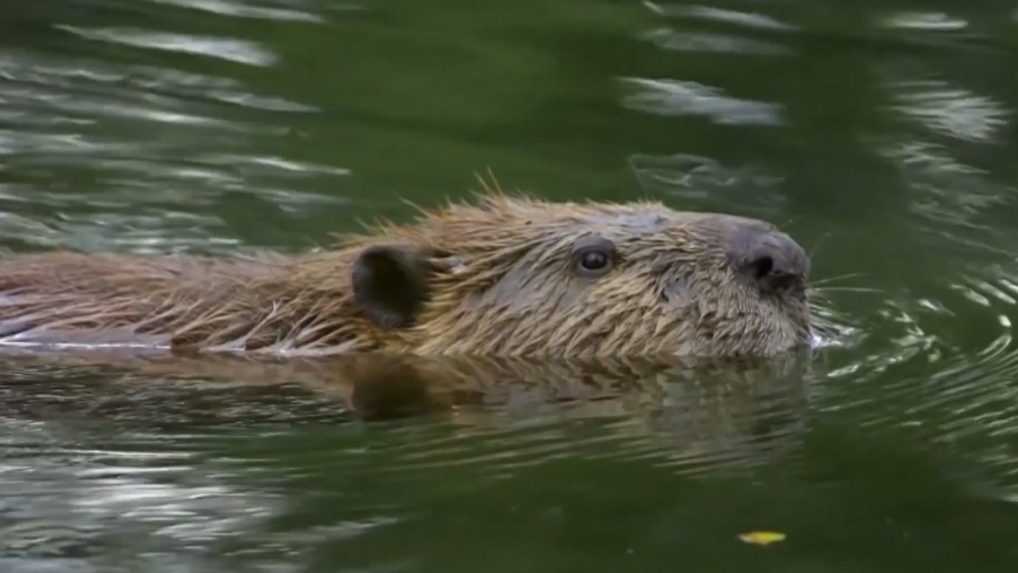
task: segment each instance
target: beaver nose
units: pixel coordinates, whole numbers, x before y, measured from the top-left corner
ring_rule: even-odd
[[[775,292],[796,285],[803,285],[809,271],[809,259],[803,248],[787,235],[766,225],[755,222],[738,225],[732,236],[728,255],[733,267],[753,281],[765,292]]]

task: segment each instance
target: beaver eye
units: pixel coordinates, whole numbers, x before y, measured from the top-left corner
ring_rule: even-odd
[[[597,271],[602,269],[609,264],[608,254],[600,251],[588,251],[582,255],[580,263],[585,270],[592,271]]]
[[[577,271],[580,275],[591,277],[601,276],[610,271],[614,264],[616,252],[614,244],[610,241],[601,237],[588,237],[578,241],[574,248],[574,259]]]

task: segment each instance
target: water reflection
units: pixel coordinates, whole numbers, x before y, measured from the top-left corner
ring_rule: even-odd
[[[738,203],[743,212],[760,218],[769,219],[779,216],[787,204],[787,198],[781,191],[783,177],[761,165],[748,164],[740,165],[729,165],[708,157],[679,153],[670,155],[635,154],[629,158],[630,166],[642,189],[666,196],[672,196],[705,210],[723,211],[726,205]]]
[[[322,16],[316,13],[289,8],[253,6],[246,2],[231,0],[148,0],[151,2],[204,11],[209,13],[226,16],[284,21],[297,21],[318,23],[323,21]]]
[[[274,126],[269,114],[314,114],[318,109],[282,97],[257,93],[236,79],[143,64],[119,66],[81,56],[68,58],[17,51],[0,52],[0,97],[7,105],[0,115],[8,124],[0,130],[0,160],[19,177],[0,183],[0,236],[6,243],[34,247],[132,251],[146,253],[235,251],[242,241],[230,230],[222,212],[224,203],[256,199],[285,216],[303,219],[324,214],[323,207],[340,208],[347,203],[343,198],[294,187],[294,181],[328,181],[351,174],[347,168],[288,158],[272,142],[286,138],[289,130]],[[73,177],[52,178],[52,173],[75,173]],[[248,147],[257,140],[264,145],[256,152]],[[157,137],[136,137],[139,129]]]
[[[708,117],[715,123],[723,125],[779,125],[783,123],[780,106],[776,104],[736,98],[725,95],[721,89],[694,82],[666,79],[624,78],[623,82],[636,92],[623,98],[623,105],[631,109],[666,116],[699,115]]]
[[[778,44],[726,34],[699,32],[687,32],[679,31],[669,28],[659,28],[646,33],[642,36],[662,49],[683,52],[710,52],[734,54],[747,54],[773,56],[793,54],[791,50]]]
[[[59,556],[95,563],[131,544],[134,565],[154,550],[164,556],[163,565],[205,556],[211,548],[232,544],[228,552],[265,563],[316,546],[319,541],[362,535],[375,527],[399,522],[406,509],[363,499],[364,506],[345,504],[349,521],[293,537],[264,530],[266,523],[296,509],[283,505],[284,491],[327,479],[355,479],[367,471],[386,483],[453,470],[477,473],[482,480],[498,480],[562,458],[650,464],[680,475],[729,473],[787,461],[804,439],[810,395],[809,361],[797,356],[732,364],[644,361],[534,363],[520,360],[434,359],[365,355],[318,361],[254,361],[236,358],[196,358],[91,353],[78,355],[4,355],[5,384],[0,387],[0,416],[8,430],[1,441],[0,488],[19,492],[17,525],[3,528],[0,554],[30,559]],[[348,494],[359,500],[372,488],[353,487]]]
[[[941,12],[899,12],[886,17],[883,21],[883,25],[892,28],[911,30],[936,31],[956,31],[965,29],[969,24],[963,19],[955,18]]]
[[[1002,104],[987,96],[981,96],[961,88],[954,87],[943,81],[903,81],[888,86],[894,93],[899,102],[894,108],[934,132],[961,139],[981,143],[992,142],[996,134],[1007,127],[1007,118],[1012,114]]]
[[[74,400],[78,408],[106,408],[111,404],[103,394],[132,388],[143,403],[158,398],[164,405],[163,415],[147,411],[137,418],[150,426],[172,421],[186,411],[175,412],[168,396],[180,392],[179,400],[202,399],[202,394],[242,384],[245,392],[258,395],[270,386],[290,390],[298,383],[322,407],[338,416],[351,415],[363,420],[381,420],[420,415],[439,416],[459,426],[493,429],[585,419],[609,419],[614,439],[633,439],[631,454],[656,452],[664,459],[682,460],[691,466],[710,467],[712,458],[734,465],[759,462],[769,450],[786,450],[803,428],[809,374],[808,357],[795,354],[774,359],[719,362],[670,359],[541,362],[518,359],[442,358],[361,355],[325,360],[268,361],[226,357],[190,359],[88,352],[70,355],[27,354],[8,366],[30,381],[35,364],[44,366],[43,373],[54,364],[84,368],[111,367],[121,371],[120,379],[88,389]],[[273,419],[273,407],[263,402],[237,405],[217,413],[195,408],[195,416],[223,416],[217,423],[232,424]],[[23,393],[38,387],[27,385],[19,391],[21,407],[35,399]],[[582,443],[562,443],[562,447],[583,447]],[[281,407],[292,397],[279,399]]]
[[[113,43],[133,47],[162,50],[221,59],[237,63],[258,66],[268,66],[277,62],[277,56],[267,49],[253,42],[229,38],[177,34],[138,29],[112,28],[85,28],[68,25],[58,25],[56,28],[86,39]]]
[[[89,571],[164,570],[195,560],[198,564],[207,558],[203,546],[244,532],[279,506],[278,497],[266,492],[237,490],[225,474],[202,473],[196,464],[195,452],[177,451],[171,436],[147,439],[136,436],[120,436],[117,450],[102,447],[108,437],[83,433],[73,441],[49,429],[4,416],[7,435],[2,447],[6,462],[0,469],[0,486],[6,491],[19,491],[20,504],[2,507],[5,519],[0,525],[0,565],[19,571],[46,570],[47,564],[59,563],[65,569]]]
[[[690,5],[674,3],[664,3],[645,1],[644,5],[657,14],[669,16],[678,16],[693,19],[700,19],[735,25],[748,28],[779,31],[792,31],[798,28],[768,15],[757,12],[750,12],[704,5]]]
[[[944,290],[925,297],[885,302],[879,316],[895,327],[886,347],[859,344],[868,351],[827,371],[826,377],[833,382],[822,386],[830,411],[844,412],[867,428],[904,428],[970,462],[975,467],[994,467],[994,479],[979,482],[980,494],[999,498],[1013,496],[1018,483],[1018,454],[1003,436],[1011,436],[1018,425],[1018,406],[1014,399],[1018,392],[1018,350],[1012,334],[1018,300],[1018,269],[974,269]],[[959,316],[968,316],[968,323],[960,327]]]

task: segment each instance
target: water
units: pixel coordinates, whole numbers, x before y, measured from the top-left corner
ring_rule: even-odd
[[[659,199],[676,208],[716,210],[765,218],[785,227],[814,253],[814,276],[832,327],[814,355],[735,365],[535,364],[494,361],[274,362],[168,360],[158,356],[0,357],[0,571],[492,571],[633,570],[1012,571],[1018,563],[1018,349],[1013,339],[1018,293],[1018,117],[1018,3],[769,1],[513,3],[291,0],[41,0],[0,15],[0,245],[19,252],[65,247],[88,251],[230,253],[269,247],[286,251],[315,247],[366,218],[410,216],[405,198],[427,206],[469,193],[476,173],[491,169],[503,184],[550,198]],[[753,529],[785,532],[786,541],[765,548],[743,544],[736,536]]]

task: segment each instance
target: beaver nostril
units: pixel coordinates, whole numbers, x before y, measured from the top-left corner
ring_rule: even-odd
[[[756,280],[762,279],[772,272],[774,261],[772,257],[764,255],[749,263],[748,267]]]

